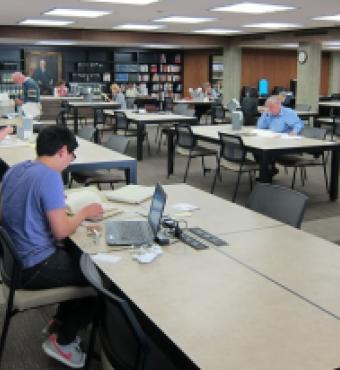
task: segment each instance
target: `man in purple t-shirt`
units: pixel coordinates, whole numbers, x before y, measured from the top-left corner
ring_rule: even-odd
[[[1,222],[11,237],[24,267],[21,284],[22,288],[33,289],[41,289],[74,285],[84,286],[88,285],[79,268],[79,253],[71,248],[60,247],[57,241],[65,238],[74,232],[81,222],[88,218],[102,218],[103,210],[99,204],[92,204],[84,208],[72,217],[66,214],[64,190],[61,173],[75,157],[74,152],[78,145],[75,137],[66,127],[52,126],[42,130],[38,136],[36,145],[37,159],[33,161],[25,161],[9,169],[4,177],[1,192]],[[79,341],[76,336],[78,330],[88,324],[93,315],[94,307],[94,298],[85,298],[66,302],[60,304],[50,327],[51,331],[49,338],[43,343],[43,349],[50,356],[73,368],[84,367],[85,355],[79,348]]]

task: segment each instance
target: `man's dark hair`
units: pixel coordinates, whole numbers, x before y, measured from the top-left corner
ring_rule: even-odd
[[[39,134],[37,138],[36,145],[36,151],[38,156],[45,156],[43,155],[51,156],[55,155],[64,145],[66,145],[69,153],[73,152],[78,146],[76,138],[72,132],[66,127],[56,126],[50,126],[43,129]]]

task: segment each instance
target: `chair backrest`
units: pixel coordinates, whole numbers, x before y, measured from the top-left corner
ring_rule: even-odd
[[[21,261],[16,251],[14,244],[11,239],[4,227],[0,225],[0,273],[3,281],[8,287],[15,288],[19,287],[21,278],[21,273],[23,266]]]
[[[82,128],[78,131],[78,136],[83,139],[90,141],[92,141],[94,138],[95,131],[96,131],[94,127],[87,126]]]
[[[116,123],[116,129],[123,130],[127,130],[128,128],[128,122],[125,112],[115,111],[114,115]]]
[[[106,143],[105,142],[105,147],[106,147],[117,152],[124,154],[126,151],[129,143],[129,139],[128,138],[121,135],[110,135],[110,136]]]
[[[171,97],[165,97],[164,100],[163,110],[166,111],[172,111],[174,107],[173,102],[173,98]]]
[[[258,97],[247,96],[242,99],[241,104],[241,109],[243,113],[244,119],[244,125],[255,125],[257,120],[258,114]]]
[[[312,108],[311,105],[302,103],[300,104],[295,104],[295,110],[300,111],[307,111],[307,112],[311,111]]]
[[[61,107],[64,111],[64,112],[68,114],[71,113],[72,110],[70,106],[69,106],[67,101],[66,100],[62,100],[61,103]]]
[[[180,114],[185,115],[188,109],[188,105],[186,104],[175,104],[173,108],[173,112],[176,114]]]
[[[56,125],[59,126],[66,126],[66,111],[63,109],[61,109],[58,113],[56,117]]]
[[[225,117],[225,111],[223,107],[223,105],[219,104],[212,104],[211,107],[211,113],[212,121],[213,123],[215,119],[224,119]]]
[[[304,137],[316,139],[325,140],[327,132],[328,131],[324,128],[312,127],[304,127],[301,133]]]
[[[176,136],[176,145],[180,147],[188,150],[192,149],[196,146],[197,140],[194,136],[192,132],[192,130],[190,124],[184,123],[180,123],[175,126]]]
[[[219,132],[220,143],[221,147],[220,152],[220,157],[231,162],[240,163],[244,162],[246,154],[242,138],[240,136],[227,134],[225,133]]]
[[[133,109],[134,107],[135,101],[135,97],[127,97],[125,98],[126,102],[126,108],[129,109]]]
[[[257,183],[254,188],[249,197],[246,204],[248,208],[260,213],[297,228],[300,228],[304,215],[308,199],[306,195],[291,189],[275,185],[263,183]]]
[[[128,302],[124,299],[112,293],[105,288],[99,272],[88,254],[82,254],[80,261],[80,267],[83,274],[87,280],[97,292],[100,300],[99,325],[99,331],[102,347],[107,358],[114,368],[122,369],[141,370],[145,368],[145,364],[148,356],[148,343],[147,338]]]
[[[106,116],[104,114],[103,109],[99,108],[96,108],[94,111],[94,117],[96,124],[105,124],[106,118]]]

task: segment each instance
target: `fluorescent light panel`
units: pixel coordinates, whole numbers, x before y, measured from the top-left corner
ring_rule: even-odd
[[[301,25],[289,23],[271,23],[267,22],[269,23],[261,23],[253,24],[243,25],[243,27],[254,28],[273,29],[282,29],[293,28],[302,27]]]
[[[19,24],[24,25],[35,25],[40,26],[38,25],[45,26],[65,26],[74,23],[73,21],[56,20],[40,19],[27,19],[20,22],[19,23]]]
[[[44,15],[56,16],[73,17],[91,18],[95,18],[106,15],[111,14],[111,11],[99,11],[95,10],[75,9],[68,9],[56,8],[44,13]]]
[[[69,46],[77,44],[75,41],[59,40],[42,40],[35,43],[37,45],[48,45],[65,46]]]
[[[144,5],[148,5],[154,3],[159,2],[159,0],[82,0],[85,2],[107,3],[115,4],[128,5],[135,5],[139,6]]]
[[[177,49],[181,47],[177,45],[163,44],[143,44],[145,45],[140,45],[144,48],[161,49]]]
[[[156,30],[164,28],[164,26],[162,25],[151,25],[133,24],[122,24],[124,25],[120,25],[113,27],[113,28],[117,30],[143,30],[147,31]]]
[[[216,20],[216,18],[195,17],[180,16],[171,16],[167,17],[154,20],[156,22],[176,23],[196,24],[199,23],[210,22]]]
[[[237,13],[256,14],[262,14],[275,12],[279,11],[283,11],[295,9],[294,7],[278,5],[265,4],[259,3],[246,2],[242,2],[242,3],[235,4],[218,7],[211,9],[212,11],[229,12]]]
[[[313,18],[312,18],[313,20],[328,21],[340,22],[340,14],[336,14],[336,15],[325,16],[321,16]]]
[[[206,34],[211,34],[222,35],[239,33],[242,31],[236,30],[212,28],[210,29],[206,29],[196,30],[192,31],[195,33]]]

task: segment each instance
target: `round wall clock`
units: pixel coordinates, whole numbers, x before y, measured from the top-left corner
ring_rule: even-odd
[[[302,50],[301,49],[298,53],[298,61],[300,64],[304,64],[307,60],[308,59],[308,55],[306,51]]]

